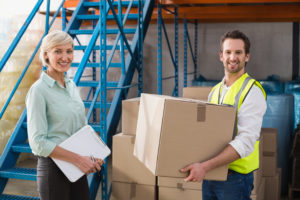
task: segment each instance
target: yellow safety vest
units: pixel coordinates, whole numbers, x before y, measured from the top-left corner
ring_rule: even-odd
[[[209,98],[209,102],[216,104],[228,105],[233,106],[239,111],[239,109],[247,95],[250,90],[254,84],[260,88],[266,99],[266,94],[263,88],[259,82],[252,78],[245,72],[241,77],[232,84],[230,88],[225,95],[222,102],[220,102],[220,97],[222,92],[223,86],[222,82],[218,83],[211,91]],[[237,172],[243,174],[247,174],[259,168],[259,141],[256,141],[255,147],[253,152],[248,156],[237,160],[229,164],[229,169]],[[236,136],[237,132],[237,127],[235,132],[234,137]]]

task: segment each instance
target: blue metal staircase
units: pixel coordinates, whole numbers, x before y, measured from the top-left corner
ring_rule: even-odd
[[[103,140],[110,144],[112,135],[115,133],[120,117],[121,111],[121,101],[126,98],[129,88],[137,86],[139,95],[143,90],[142,83],[143,42],[151,17],[154,5],[154,0],[130,0],[122,1],[102,0],[98,2],[90,2],[86,0],[80,0],[70,20],[67,22],[63,6],[64,0],[57,11],[50,24],[46,23],[45,36],[60,11],[62,11],[63,29],[71,35],[77,43],[74,48],[77,51],[83,52],[83,56],[80,61],[72,63],[71,67],[77,69],[74,77],[74,81],[78,86],[88,88],[89,91],[87,97],[83,100],[85,105],[88,110],[87,119],[94,129],[99,132]],[[16,167],[16,163],[20,153],[32,153],[27,141],[26,109],[21,116],[0,158],[0,199],[40,199],[35,197],[17,196],[2,193],[9,179],[36,180],[36,169],[20,168]],[[108,187],[107,174],[107,165],[105,164],[102,169],[100,175],[94,174],[88,176],[91,198],[95,199],[97,194],[99,185],[101,184],[101,193],[102,199],[109,199],[110,193],[110,187]],[[37,11],[43,0],[39,0],[38,2],[10,47],[0,62],[0,73],[16,46]],[[41,43],[40,42],[29,61],[8,100],[7,105],[2,108],[0,115],[0,120],[9,103],[28,68]],[[118,80],[111,80],[107,74],[112,70],[118,70]],[[87,79],[81,80],[85,69],[91,69],[93,74]],[[86,35],[91,38],[87,44],[82,44],[79,39],[82,35]],[[136,69],[138,75],[136,84],[131,83]],[[49,8],[50,0],[48,0],[47,12],[46,14],[49,19]],[[114,26],[107,26],[108,21],[113,21]],[[108,37],[114,43],[112,45],[107,44]],[[100,120],[97,121],[97,115],[100,109]],[[83,24],[88,21],[91,22],[89,26]],[[98,72],[100,80],[95,79]],[[131,20],[131,26],[127,24],[128,20]],[[113,98],[108,99],[108,93]],[[135,25],[132,25],[132,21],[135,21]]]

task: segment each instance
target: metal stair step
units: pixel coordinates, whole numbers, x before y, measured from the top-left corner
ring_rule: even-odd
[[[85,14],[81,15],[77,15],[76,18],[78,20],[97,20],[99,19],[99,15],[88,14]],[[130,20],[137,20],[138,18],[138,14],[128,14],[127,19]],[[107,20],[113,20],[115,19],[113,15],[111,14],[109,15],[107,15]],[[126,16],[124,15],[122,15],[122,18]]]
[[[78,84],[78,86],[83,87],[97,87],[99,85],[99,81],[80,81]],[[109,81],[105,84],[107,84],[107,87],[117,87],[118,83],[119,82],[109,82]]]
[[[83,30],[69,30],[69,34],[74,35],[89,34],[93,34],[94,30],[90,29],[87,29]],[[107,29],[107,32],[105,33],[110,34],[117,34],[119,33],[119,29]],[[123,29],[124,33],[127,34],[134,34],[136,31],[136,29]]]
[[[32,153],[31,149],[28,143],[24,144],[13,145],[12,148],[11,146],[13,152],[24,153]]]
[[[98,63],[88,63],[87,62],[86,67],[99,68],[100,68],[100,64]],[[113,62],[115,63],[110,63],[109,67],[116,68],[121,68],[122,66],[122,64],[121,63],[117,63]],[[71,67],[78,67],[80,63],[73,63],[72,62]]]
[[[36,181],[36,169],[30,168],[11,168],[4,170],[0,170],[0,177],[3,178],[9,178],[18,179],[29,180]]]
[[[85,7],[99,7],[99,2],[84,2],[83,5]],[[122,1],[122,6],[128,6],[130,3],[130,1]],[[138,5],[138,1],[133,1],[132,7],[137,7]],[[115,6],[118,6],[118,2],[113,2],[114,7]]]
[[[86,45],[83,45],[79,46],[74,46],[74,50],[86,50],[87,46]],[[108,50],[112,50],[113,46],[114,45],[106,45],[106,49]],[[93,48],[93,50],[100,50],[100,46],[99,45],[95,45]],[[120,45],[116,45],[116,50],[119,50],[120,49]],[[124,44],[124,50],[127,50],[127,48]]]
[[[0,196],[0,200],[39,200],[41,199],[37,197],[25,196],[21,196],[13,195],[5,194],[1,194]]]
[[[91,105],[92,101],[83,101],[86,108],[89,108]],[[95,105],[96,108],[100,108],[100,102],[96,102]],[[108,109],[111,105],[111,102],[107,102],[106,105]]]

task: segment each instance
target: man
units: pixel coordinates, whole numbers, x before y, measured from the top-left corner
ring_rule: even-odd
[[[250,200],[251,192],[253,188],[253,171],[259,168],[258,153],[258,147],[263,116],[266,110],[266,95],[261,85],[249,76],[245,71],[245,67],[250,58],[250,42],[247,36],[241,32],[236,30],[227,33],[221,38],[219,55],[224,67],[225,75],[222,81],[213,88],[209,96],[209,102],[216,104],[224,104],[234,106],[237,110],[237,132],[233,139],[225,148],[221,153],[209,160],[199,163],[194,163],[180,170],[183,172],[189,172],[189,176],[184,181],[201,181],[205,178],[205,174],[209,171],[222,165],[229,164],[227,181],[210,181],[204,180],[202,188],[203,200],[210,200],[214,199],[223,200]]]

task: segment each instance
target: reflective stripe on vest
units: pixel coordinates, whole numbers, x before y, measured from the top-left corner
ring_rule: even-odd
[[[240,107],[245,99],[248,93],[254,84],[259,87],[262,91],[266,98],[266,94],[261,85],[257,81],[253,79],[246,73],[233,83],[230,88],[224,96],[222,102],[220,102],[221,93],[222,93],[223,86],[222,82],[217,84],[212,90],[209,96],[209,102],[216,104],[230,105],[236,108],[238,113]],[[259,141],[257,141],[255,145],[254,151],[248,156],[237,160],[229,164],[229,169],[230,169],[243,174],[247,174],[259,168]],[[234,133],[234,138],[238,132],[236,126],[236,130]]]

